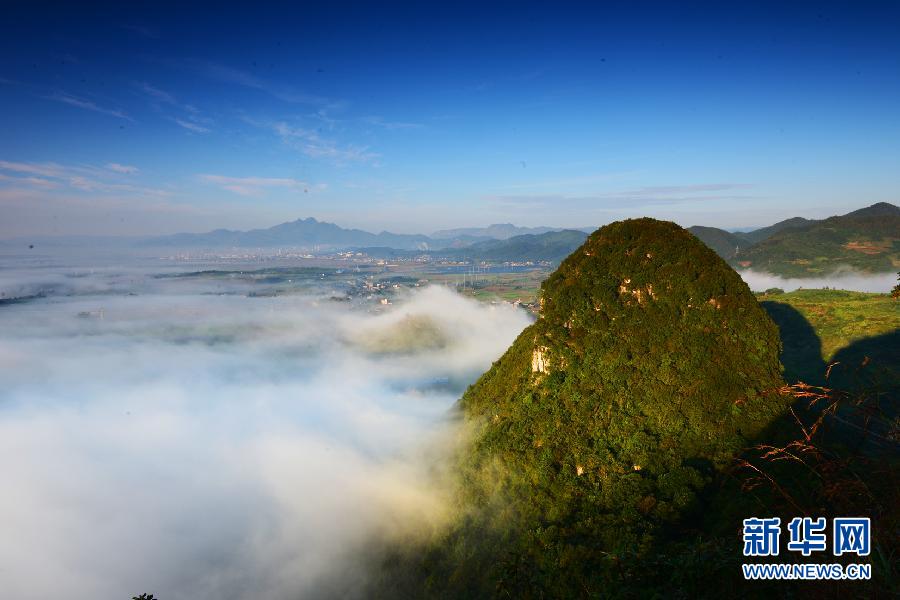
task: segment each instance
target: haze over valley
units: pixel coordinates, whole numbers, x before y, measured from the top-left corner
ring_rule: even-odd
[[[464,387],[494,360],[530,320],[524,310],[480,304],[437,286],[400,296],[392,310],[377,314],[356,303],[328,300],[343,289],[316,275],[296,278],[297,293],[275,297],[247,297],[256,284],[194,276],[159,279],[146,270],[105,269],[91,272],[65,269],[52,275],[72,284],[63,295],[0,308],[0,377],[5,382],[0,410],[0,452],[5,493],[0,503],[1,550],[5,595],[25,600],[56,596],[64,587],[95,598],[125,597],[148,586],[164,598],[293,598],[327,590],[357,590],[364,575],[353,555],[374,536],[403,536],[439,523],[443,507],[439,488],[430,485],[423,450],[442,443],[452,429],[450,409]]]

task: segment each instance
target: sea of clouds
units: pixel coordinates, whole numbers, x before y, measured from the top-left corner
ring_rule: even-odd
[[[498,358],[530,320],[524,310],[479,304],[436,286],[408,294],[378,315],[365,306],[328,301],[329,292],[254,298],[214,280],[154,279],[145,272],[107,271],[28,276],[9,272],[0,280],[11,296],[23,287],[64,286],[68,294],[0,306],[0,585],[4,597],[26,600],[56,597],[127,598],[148,591],[163,599],[293,598],[353,594],[364,575],[353,559],[374,536],[402,535],[439,522],[444,508],[440,488],[429,484],[427,449],[449,429],[451,408],[463,389]],[[407,343],[424,329],[428,344]]]

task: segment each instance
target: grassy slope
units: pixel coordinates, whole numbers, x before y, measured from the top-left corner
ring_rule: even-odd
[[[856,341],[890,332],[900,328],[900,301],[894,300],[887,294],[877,294],[835,290],[798,290],[790,293],[758,296],[760,300],[787,304],[797,310],[812,326],[821,342],[821,358],[827,362],[841,349]]]

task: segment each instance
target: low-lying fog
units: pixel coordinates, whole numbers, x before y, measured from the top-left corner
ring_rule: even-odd
[[[771,288],[780,288],[787,292],[802,288],[807,289],[820,289],[826,287],[833,289],[878,293],[887,293],[897,284],[897,274],[893,272],[881,273],[863,273],[849,269],[836,272],[827,276],[804,278],[787,278],[764,272],[760,272],[749,269],[739,271],[741,276],[753,291],[764,291]]]
[[[0,407],[0,588],[4,597],[26,600],[56,597],[125,598],[148,591],[163,599],[298,598],[335,588],[351,592],[362,573],[354,567],[353,554],[366,540],[431,523],[441,515],[441,499],[425,477],[422,450],[447,428],[447,413],[462,391],[501,354],[530,320],[524,310],[479,304],[436,286],[408,293],[378,315],[371,312],[373,305],[331,301],[327,282],[304,294],[253,298],[212,278],[155,279],[142,272],[102,272],[60,276],[11,274],[1,279],[10,298],[16,281],[54,280],[67,294],[0,306]]]

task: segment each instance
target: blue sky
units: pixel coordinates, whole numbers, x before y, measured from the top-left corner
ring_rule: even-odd
[[[376,5],[333,3],[282,8],[268,6],[186,8],[164,3],[139,8],[122,4],[28,2],[5,3],[0,45],[0,237],[39,234],[138,234],[262,227],[307,216],[372,230],[415,232],[509,221],[520,225],[587,226],[642,215],[730,228],[766,225],[790,216],[824,217],[880,201],[900,202],[900,3],[664,3],[634,2],[557,5],[432,3]]]

